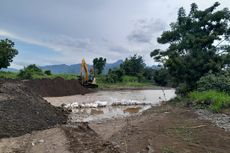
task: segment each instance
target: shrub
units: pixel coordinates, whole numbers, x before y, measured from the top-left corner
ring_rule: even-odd
[[[22,70],[21,69],[18,75],[18,78],[23,79],[32,79],[32,73],[28,71]]]
[[[46,70],[45,69],[44,74],[48,75],[52,75],[50,70]]]
[[[23,79],[30,79],[35,78],[33,77],[34,75],[36,79],[37,78],[41,77],[39,76],[44,76],[43,71],[34,64],[30,65],[26,67],[22,70],[21,69],[18,75],[18,78]]]
[[[138,77],[132,76],[123,76],[122,78],[122,82],[138,82]]]
[[[229,95],[230,93],[230,76],[222,74],[218,75],[219,76],[212,74],[210,74],[205,76],[200,78],[200,79],[197,83],[197,89],[198,91],[215,90],[228,93]]]
[[[181,83],[177,86],[176,90],[176,94],[183,96],[186,96],[191,89],[190,89],[186,83]]]
[[[122,77],[124,74],[123,70],[121,69],[116,69],[114,70],[109,70],[109,72],[107,76],[106,77],[106,82],[111,83],[123,82],[122,81]]]
[[[222,108],[229,108],[230,106],[230,96],[227,94],[226,93],[213,90],[209,90],[207,91],[201,91],[203,92],[196,91],[189,93],[189,97],[194,100],[195,100],[195,104],[202,107],[209,107],[212,111],[216,112],[220,112]]]
[[[168,85],[170,79],[170,75],[167,69],[163,68],[162,69],[156,70],[154,76],[154,81],[159,85],[164,86]]]
[[[17,74],[19,73],[15,72],[10,72],[0,71],[0,78],[7,78],[16,79],[17,78]]]

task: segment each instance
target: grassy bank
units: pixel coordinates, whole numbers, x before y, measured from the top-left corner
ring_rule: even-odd
[[[32,77],[32,79],[38,79],[47,78],[52,79],[60,77],[66,79],[64,80],[78,79],[78,76],[74,74],[55,74],[47,75],[43,74],[41,75],[37,74],[33,74]],[[18,76],[19,73],[17,72],[10,72],[0,71],[0,78],[5,79],[21,79]]]
[[[108,83],[100,82],[101,81],[97,82],[98,85],[100,89],[114,89],[129,88],[148,88],[155,87],[155,85],[151,83],[147,82],[126,82],[112,83]]]
[[[106,81],[106,77],[104,76],[97,76],[96,79],[96,81],[99,87],[99,89],[114,89],[131,88],[149,88],[156,87],[154,83],[149,81],[140,81],[140,83],[136,77],[125,76],[121,78],[123,79],[119,82],[115,82],[113,83]]]
[[[193,101],[194,99],[194,104],[201,107],[208,108],[215,112],[219,112],[223,109],[228,108],[230,108],[230,95],[229,95],[226,93],[213,90],[208,90],[210,91],[201,91],[203,92],[195,91],[190,93],[189,96]]]
[[[151,82],[146,81],[142,82],[139,82],[135,79],[127,79],[127,77],[124,78],[126,79],[121,82],[113,83],[109,83],[105,81],[105,77],[103,76],[98,76],[97,78],[96,76],[96,81],[99,87],[99,89],[112,89],[129,88],[148,88],[155,87],[155,85]],[[34,73],[36,74],[32,74],[32,79],[38,79],[47,78],[52,79],[60,77],[65,79],[66,80],[77,79],[79,78],[78,75],[74,74],[54,74],[48,75],[42,74],[38,74]],[[10,72],[0,71],[0,78],[13,79],[20,79],[18,76],[19,73],[17,72]]]

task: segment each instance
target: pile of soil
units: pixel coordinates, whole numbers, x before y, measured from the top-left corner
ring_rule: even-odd
[[[24,84],[31,89],[31,90],[44,97],[53,97],[66,96],[78,94],[85,94],[90,92],[90,90],[84,87],[80,84],[78,80],[65,80],[62,78],[57,78],[55,79],[44,79],[28,80],[24,81]]]
[[[61,108],[55,107],[50,104],[46,101],[40,96],[36,93],[32,91],[27,87],[25,86],[23,82],[19,81],[9,80],[1,80],[0,83],[0,138],[6,137],[10,137],[19,136],[28,133],[30,133],[35,130],[39,130],[48,128],[53,126],[57,124],[62,124],[67,122],[68,113]]]

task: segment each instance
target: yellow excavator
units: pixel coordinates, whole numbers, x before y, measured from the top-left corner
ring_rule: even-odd
[[[94,74],[94,70],[92,66],[90,69],[90,75],[88,69],[88,64],[87,66],[86,62],[84,58],[82,60],[80,72],[80,78],[79,80],[82,85],[88,88],[96,88],[99,86],[96,83],[96,79]]]

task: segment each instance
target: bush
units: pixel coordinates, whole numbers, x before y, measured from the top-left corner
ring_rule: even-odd
[[[122,82],[138,82],[138,77],[132,76],[123,76],[122,78]]]
[[[46,70],[45,69],[44,74],[48,75],[52,75],[50,70]]]
[[[21,69],[18,75],[18,78],[23,79],[29,79],[36,78],[40,78],[40,76],[44,76],[43,71],[34,64],[30,65],[26,67],[22,70]]]
[[[186,96],[187,95],[190,90],[191,92],[191,90],[186,83],[181,83],[177,86],[176,90],[176,94],[183,96]]]
[[[154,80],[157,84],[161,86],[165,86],[169,84],[169,82],[170,78],[171,78],[169,73],[167,69],[163,68],[162,69],[156,70],[154,76]]]
[[[112,70],[110,68],[108,75],[106,77],[106,82],[111,83],[123,82],[122,81],[122,77],[124,74],[123,70],[122,69],[118,69]]]
[[[157,70],[154,69],[149,67],[147,67],[144,69],[144,73],[143,76],[144,76],[146,80],[153,81],[154,81],[154,77],[155,73]]]
[[[209,90],[207,91],[201,91],[203,92],[196,91],[189,93],[189,97],[194,100],[196,101],[195,104],[202,107],[209,107],[212,111],[216,112],[220,112],[222,108],[229,108],[230,106],[230,96],[227,94],[226,93],[213,90]]]
[[[28,71],[24,70],[20,70],[19,75],[18,73],[18,78],[23,79],[32,79],[32,73]]]
[[[0,71],[0,78],[5,78],[16,79],[17,78],[17,74],[19,73],[15,72],[10,72]]]
[[[230,93],[230,76],[228,75],[221,74],[217,76],[218,75],[210,74],[205,76],[200,78],[200,79],[197,83],[197,89],[198,91],[215,90],[228,93],[229,95]]]

